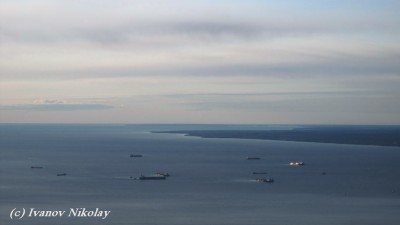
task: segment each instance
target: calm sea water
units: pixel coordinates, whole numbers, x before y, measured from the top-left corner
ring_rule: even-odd
[[[280,225],[298,224],[303,225],[353,225],[400,224],[400,147],[363,146],[256,140],[224,139],[205,139],[174,134],[156,134],[148,132],[153,130],[200,129],[255,129],[255,127],[221,126],[196,126],[150,125],[134,126],[112,125],[0,125],[0,224],[29,224],[56,225],[60,224],[155,225],[259,225],[263,224]],[[10,213],[13,209],[64,210],[80,207],[112,211],[106,219],[94,218],[74,218],[70,217],[50,218],[27,217],[11,220]],[[156,172],[167,172],[172,175],[165,180],[142,181],[129,178]],[[264,177],[274,177],[275,183],[260,183],[253,180]],[[304,161],[307,165],[295,167],[286,165],[290,161]],[[246,160],[247,156],[261,157],[261,160]],[[129,154],[143,154],[142,158],[131,158]],[[253,175],[252,172],[267,172],[267,175]],[[260,126],[256,129],[266,129],[277,128]],[[42,169],[31,169],[30,166],[42,166]],[[56,176],[65,172],[68,176]],[[284,130],[291,127],[278,127]]]

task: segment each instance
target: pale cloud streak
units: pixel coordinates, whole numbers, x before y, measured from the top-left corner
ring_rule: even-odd
[[[30,104],[3,105],[0,105],[0,110],[17,111],[70,111],[93,110],[102,110],[115,108],[113,106],[104,104],[92,103],[68,103],[62,100],[54,99],[36,99]]]

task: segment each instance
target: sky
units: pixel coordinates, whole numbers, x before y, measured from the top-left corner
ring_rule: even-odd
[[[0,0],[0,123],[173,123],[232,124],[400,124],[400,10],[400,0],[217,0],[112,0]]]

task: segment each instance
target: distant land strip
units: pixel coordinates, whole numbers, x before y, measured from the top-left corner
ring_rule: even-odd
[[[378,129],[358,128],[347,129],[345,128],[341,129],[335,128],[331,129],[327,128],[300,128],[289,130],[191,130],[169,131],[153,131],[153,133],[174,133],[185,134],[185,136],[193,136],[205,138],[226,138],[249,139],[276,140],[283,141],[305,142],[328,143],[342,144],[365,145],[388,146],[393,146],[400,147],[400,128],[392,129]]]

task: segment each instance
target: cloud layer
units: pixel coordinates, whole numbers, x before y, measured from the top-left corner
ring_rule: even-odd
[[[55,113],[62,111],[71,111],[75,115],[60,118],[68,122],[82,115],[82,111],[92,111],[92,116],[81,117],[96,122],[213,122],[268,123],[302,122],[325,123],[365,123],[370,119],[372,123],[400,123],[400,107],[396,99],[400,99],[400,43],[400,18],[396,9],[400,8],[400,2],[391,0],[339,1],[295,0],[273,1],[191,1],[181,0],[163,1],[159,0],[139,1],[99,1],[1,0],[0,5],[0,104],[1,122],[27,120],[29,112],[38,112],[32,121],[43,121],[45,117],[54,122],[60,119]],[[102,113],[112,108],[113,114],[107,116]],[[33,102],[37,99],[63,99]],[[297,111],[299,119],[292,119]],[[364,112],[364,117],[356,116]],[[148,112],[154,109],[158,112]]]
[[[113,106],[104,104],[99,104],[93,103],[89,104],[85,103],[65,103],[64,101],[55,99],[39,99],[35,100],[33,104],[27,104],[5,105],[0,105],[0,110],[8,110],[15,111],[13,110],[22,111],[71,111],[92,110],[102,110],[115,108]]]

